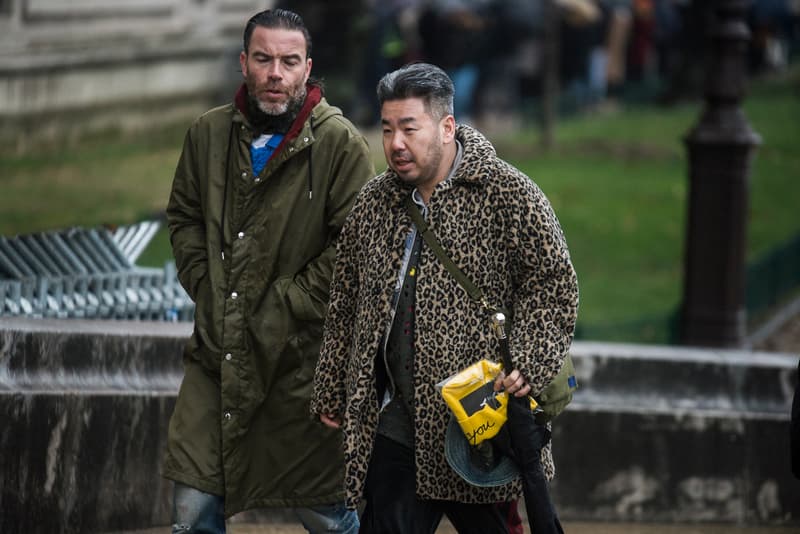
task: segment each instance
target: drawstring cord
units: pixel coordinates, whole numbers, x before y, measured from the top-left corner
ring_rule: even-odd
[[[308,199],[312,201],[313,193],[312,166],[313,159],[312,158],[312,153],[313,143],[311,143],[308,148],[309,154],[308,182]],[[313,114],[310,118],[310,130],[313,135],[314,123]]]
[[[224,246],[224,231],[226,206],[228,187],[228,180],[230,160],[232,139],[233,138],[234,122],[231,121],[228,140],[223,178],[224,184],[222,202],[222,206],[220,224],[220,239],[221,259],[225,261]]]

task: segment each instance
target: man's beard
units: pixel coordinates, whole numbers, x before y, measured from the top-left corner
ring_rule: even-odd
[[[286,134],[297,116],[305,101],[306,95],[306,90],[304,86],[301,91],[287,101],[285,113],[273,114],[264,111],[259,101],[252,94],[248,94],[248,104],[247,115],[249,121],[257,133],[282,134]]]

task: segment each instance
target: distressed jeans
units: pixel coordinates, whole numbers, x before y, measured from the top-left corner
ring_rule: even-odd
[[[226,530],[224,516],[224,497],[206,493],[180,483],[175,483],[173,497],[172,534],[224,534]],[[347,509],[343,503],[291,509],[310,534],[334,533],[347,534],[357,534],[359,527],[358,515],[355,511]]]

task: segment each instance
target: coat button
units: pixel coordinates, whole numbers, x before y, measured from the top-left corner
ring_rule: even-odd
[[[308,143],[309,142],[309,138],[308,137],[304,137],[304,139],[303,139],[305,143]]]
[[[260,183],[261,179],[260,177],[256,177],[254,180],[255,183]]]
[[[230,298],[236,300],[238,296],[238,293],[234,291],[230,294]]]
[[[226,412],[224,415],[224,417],[226,420],[230,420],[232,416],[230,412]]]
[[[247,177],[247,173],[246,171],[241,173],[241,177],[246,179]]]
[[[245,235],[245,233],[240,231],[237,235],[238,239],[243,239]]]
[[[231,353],[227,353],[225,356],[225,360],[228,361],[230,361],[232,359],[232,355]]]

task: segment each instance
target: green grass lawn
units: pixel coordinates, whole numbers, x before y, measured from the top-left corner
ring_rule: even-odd
[[[170,191],[171,179],[179,154],[186,124],[133,137],[122,137],[113,133],[103,136],[97,136],[69,146],[21,156],[0,155],[0,183],[3,193],[0,197],[0,236],[77,226],[120,225],[133,223],[163,211]]]
[[[574,117],[559,124],[556,148],[547,154],[536,150],[520,150],[520,146],[536,147],[538,139],[535,130],[494,140],[500,153],[530,175],[546,191],[558,214],[568,240],[581,287],[580,323],[584,335],[606,339],[646,341],[667,341],[670,322],[673,327],[682,292],[683,249],[688,189],[688,166],[684,139],[700,118],[701,102],[671,108],[635,107],[616,114]],[[756,151],[750,176],[750,200],[747,256],[749,264],[800,232],[800,150],[800,70],[796,66],[788,77],[757,81],[745,100],[744,111],[754,129],[762,138],[762,144]]]
[[[532,177],[549,197],[562,223],[580,280],[581,302],[579,324],[585,337],[633,341],[667,341],[667,323],[674,318],[681,296],[688,171],[684,138],[699,119],[701,103],[667,108],[636,106],[611,114],[575,116],[559,122],[556,147],[547,153],[538,148],[538,134],[534,128],[491,136],[500,154]],[[9,235],[69,227],[129,224],[163,212],[187,123],[134,137],[100,136],[61,149],[23,156],[0,155],[0,234]],[[796,65],[788,76],[755,82],[746,99],[744,110],[754,129],[762,136],[763,144],[757,149],[752,169],[748,240],[748,262],[754,261],[800,231],[800,149],[800,68]],[[162,265],[171,255],[166,234],[161,232],[139,261],[144,265]],[[378,135],[370,137],[377,169],[385,168]]]

